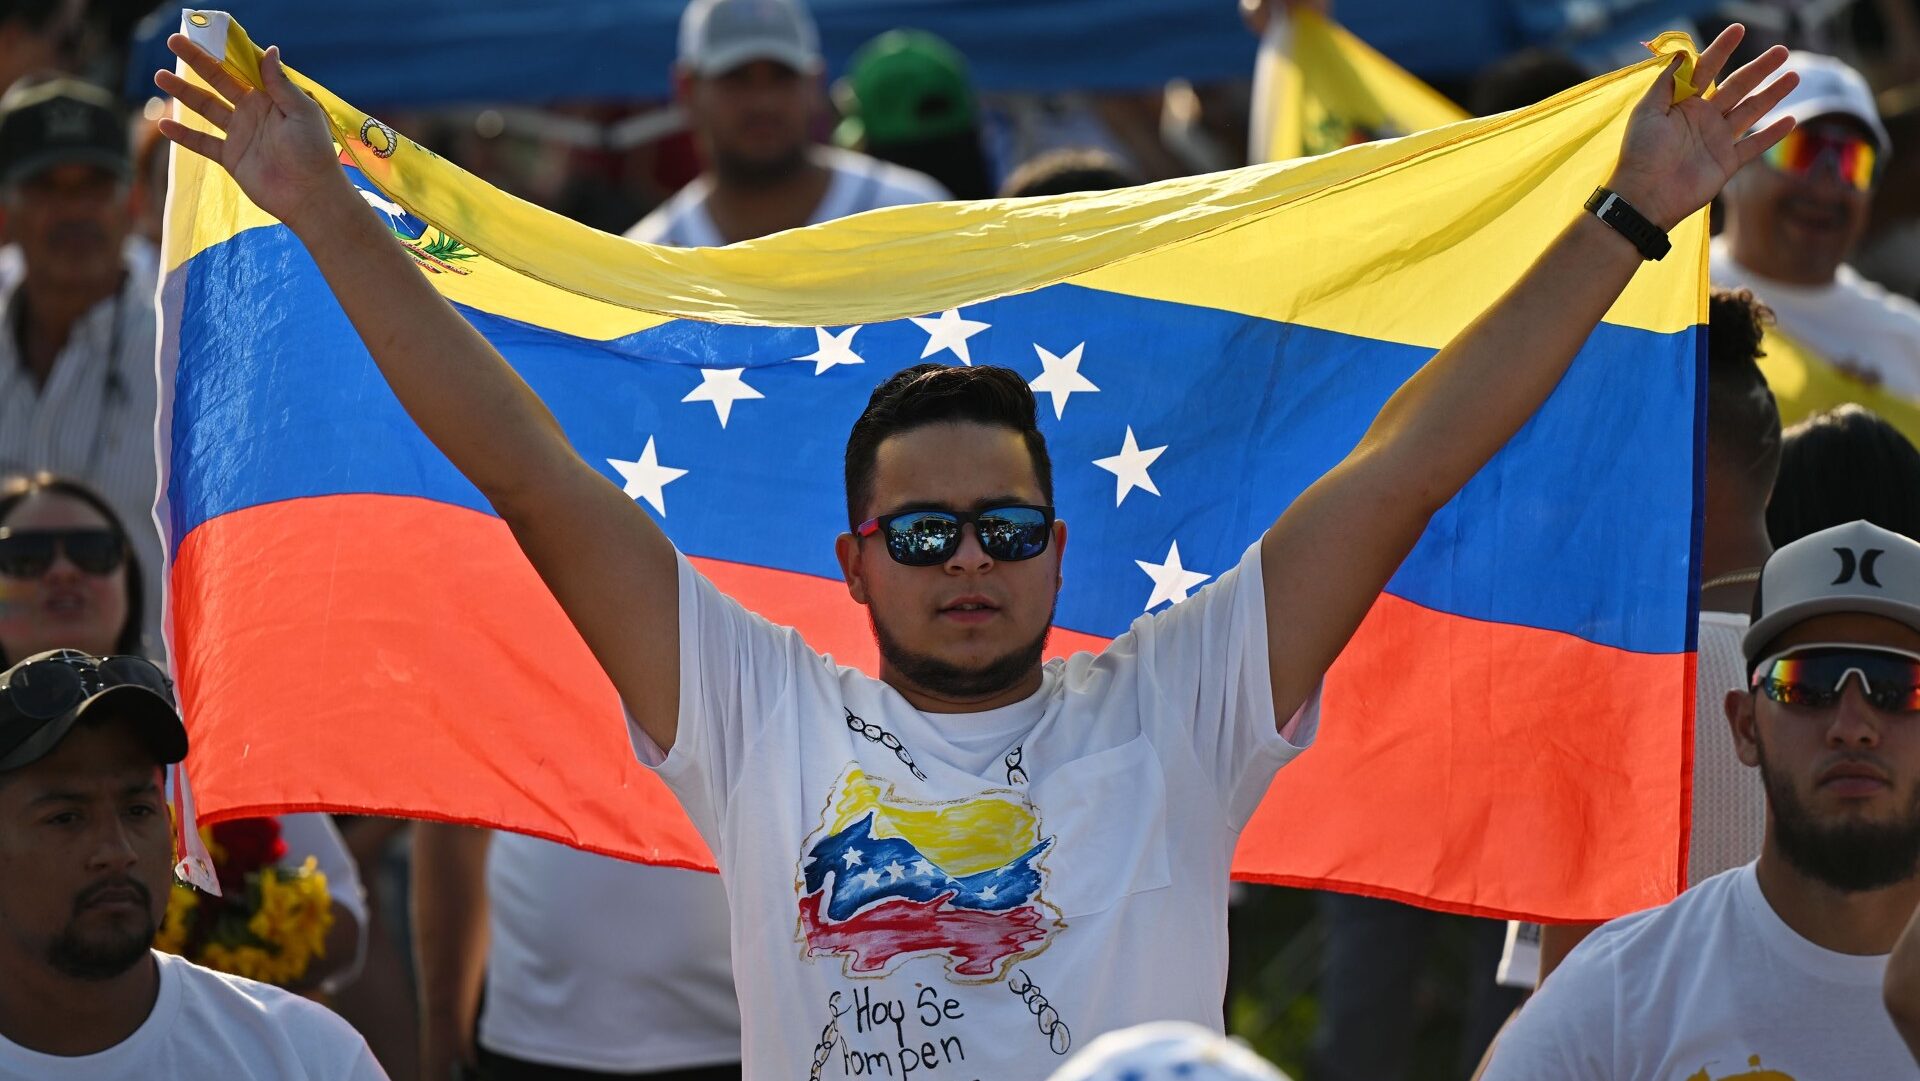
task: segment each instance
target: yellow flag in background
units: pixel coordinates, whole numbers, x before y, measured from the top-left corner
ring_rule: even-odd
[[[1277,2],[1261,45],[1256,68],[1249,161],[1278,161],[1330,152],[1352,144],[1415,133],[1467,118],[1466,112],[1320,13],[1306,8],[1290,14]]]
[[[1881,388],[1832,363],[1775,329],[1767,332],[1763,344],[1764,355],[1758,363],[1776,398],[1783,426],[1791,426],[1811,416],[1848,403],[1856,403],[1873,411],[1900,430],[1908,439],[1920,446],[1920,402]]]

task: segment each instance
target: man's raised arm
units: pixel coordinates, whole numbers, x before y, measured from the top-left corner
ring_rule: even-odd
[[[1513,288],[1417,372],[1389,399],[1356,449],[1297,499],[1262,538],[1262,563],[1276,721],[1283,724],[1312,691],[1436,513],[1487,463],[1545,402],[1594,328],[1627,285],[1643,258],[1633,243],[1592,214],[1579,213]],[[1741,138],[1794,85],[1792,74],[1754,92],[1787,56],[1777,46],[1730,76],[1711,100],[1696,95],[1674,104],[1676,60],[1632,110],[1615,173],[1606,184],[1663,231],[1671,228],[1710,201],[1734,172],[1786,135],[1790,119]],[[1743,34],[1737,24],[1721,34],[1700,56],[1692,81],[1703,88],[1717,76]]]
[[[248,87],[182,34],[168,44],[218,93],[211,93],[168,71],[157,72],[156,84],[226,134],[224,139],[168,119],[160,130],[177,144],[221,164],[254,203],[286,224],[305,244],[401,404],[426,435],[491,503],[614,683],[635,719],[662,751],[671,748],[677,727],[679,674],[677,563],[671,543],[642,509],[578,456],[547,408],[487,341],[438,294],[366,207],[339,168],[325,114],[286,78],[277,49],[269,48],[261,64],[263,90]]]

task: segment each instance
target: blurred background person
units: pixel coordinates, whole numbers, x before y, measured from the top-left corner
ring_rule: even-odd
[[[64,69],[71,59],[71,48],[84,6],[82,0],[8,0],[0,9],[0,94],[26,76],[37,72]]]
[[[1090,148],[1068,148],[1048,152],[1030,159],[1007,177],[998,193],[1002,197],[1028,197],[1064,194],[1074,192],[1111,190],[1141,184],[1142,180],[1120,159],[1104,151]]]
[[[145,655],[142,631],[146,570],[130,543],[123,521],[99,493],[75,479],[41,473],[0,477],[0,669],[49,650],[74,649],[96,656]],[[360,965],[368,914],[357,868],[327,814],[294,814],[279,817],[287,852],[280,865],[295,870],[311,855],[328,880],[334,918],[325,956],[314,961],[297,990],[336,991],[351,981]]]
[[[705,171],[626,232],[631,239],[682,247],[718,246],[882,207],[948,198],[948,192],[928,176],[851,151],[817,145],[810,131],[824,104],[818,32],[807,9],[792,0],[692,0],[682,15],[674,87],[705,162]]]
[[[834,85],[834,101],[843,119],[834,131],[835,144],[929,175],[957,199],[977,199],[992,196],[994,184],[983,146],[979,107],[967,73],[965,58],[938,36],[917,30],[892,30],[863,45],[849,62],[847,73]]]
[[[0,471],[52,470],[81,479],[102,492],[122,522],[139,561],[157,571],[143,586],[143,627],[150,649],[161,649],[159,630],[161,548],[152,514],[157,482],[154,430],[156,411],[154,280],[141,260],[128,258],[126,244],[133,222],[127,126],[113,97],[95,86],[57,78],[15,88],[0,100],[0,231],[18,250],[22,266],[17,278],[0,286]]]
[[[1880,163],[1892,147],[1870,89],[1858,72],[1834,58],[1796,51],[1786,69],[1799,72],[1800,83],[1760,125],[1791,115],[1799,126],[1759,161],[1735,174],[1722,195],[1726,230],[1712,242],[1711,275],[1716,286],[1749,288],[1775,312],[1780,334],[1825,361],[1905,397],[1920,398],[1920,306],[1865,279],[1846,264],[1866,226]]]

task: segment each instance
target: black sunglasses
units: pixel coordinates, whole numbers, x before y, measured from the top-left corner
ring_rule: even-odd
[[[85,574],[103,577],[119,568],[126,559],[126,544],[118,533],[109,529],[17,530],[0,527],[0,576],[18,579],[42,577],[52,566],[57,554],[61,553]]]
[[[862,538],[883,533],[889,555],[898,564],[920,567],[937,565],[949,559],[959,547],[964,526],[971,522],[984,552],[995,561],[1019,561],[1034,558],[1048,549],[1055,510],[1049,506],[1011,505],[976,511],[912,510],[876,517],[860,524],[854,532]]]
[[[170,704],[174,703],[171,681],[159,667],[144,658],[128,655],[111,656],[97,660],[81,655],[31,662],[13,670],[3,692],[13,713],[38,721],[47,721],[63,716],[93,695],[118,686],[138,686],[158,694]]]

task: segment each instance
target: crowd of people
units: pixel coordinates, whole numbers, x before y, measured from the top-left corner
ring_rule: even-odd
[[[1232,845],[1269,781],[1315,741],[1320,679],[1435,511],[1532,415],[1665,230],[1715,202],[1706,351],[1697,672],[1686,890],[1671,904],[1601,924],[1508,925],[1334,893],[1316,895],[1315,1033],[1290,1067],[1309,1079],[1920,1077],[1920,929],[1920,783],[1920,506],[1920,454],[1898,426],[1855,404],[1786,424],[1760,363],[1771,348],[1804,350],[1869,389],[1920,401],[1920,303],[1854,269],[1856,251],[1903,266],[1873,225],[1913,127],[1841,59],[1717,36],[1694,78],[1718,92],[1675,102],[1669,73],[1636,109],[1599,213],[1568,206],[1564,230],[1511,291],[1395,394],[1359,450],[1312,487],[1216,583],[1097,655],[1041,663],[1064,542],[1032,389],[1003,367],[916,364],[882,381],[847,439],[848,525],[836,552],[881,644],[878,678],[827,665],[794,636],[738,607],[681,558],[650,516],[575,455],[535,397],[383,233],[341,175],[325,122],[269,55],[251,88],[182,36],[169,44],[206,82],[155,76],[172,107],[135,110],[89,80],[86,4],[39,0],[0,13],[0,661],[0,1079],[175,1077],[525,1079],[907,1076],[1277,1078],[1279,1068],[1222,1037]],[[719,859],[720,875],[618,861],[512,832],[312,813],[281,816],[235,893],[258,904],[284,882],[325,882],[299,973],[245,969],[214,921],[176,878],[167,771],[190,753],[164,646],[156,439],[159,259],[168,143],[211,159],[305,243],[408,414],[495,507],[620,692],[642,762],[657,769]],[[897,29],[864,46],[829,94],[814,18],[798,0],[690,0],[682,17],[673,85],[699,168],[632,222],[595,222],[652,245],[715,247],[903,203],[1125,188],[1208,156],[1144,136],[1123,102],[1046,119],[985,104],[954,49],[924,32]],[[1118,849],[1056,867],[1121,887],[1064,915],[1043,971],[850,973],[792,948],[793,814],[908,768],[925,804],[964,805],[1014,748],[1039,800],[1049,773],[1079,795],[1047,813],[1117,821],[1134,785],[1163,786],[1176,868],[1150,884]],[[1469,97],[1484,112],[1521,106],[1581,80],[1570,57],[1532,53],[1496,68]],[[1463,976],[1443,991],[1458,1031],[1443,1055],[1418,1038],[1427,945],[1442,934],[1466,947]],[[941,872],[852,835],[830,853],[850,880]],[[1235,890],[1235,911],[1259,911],[1270,889]],[[244,834],[201,831],[231,860]]]

